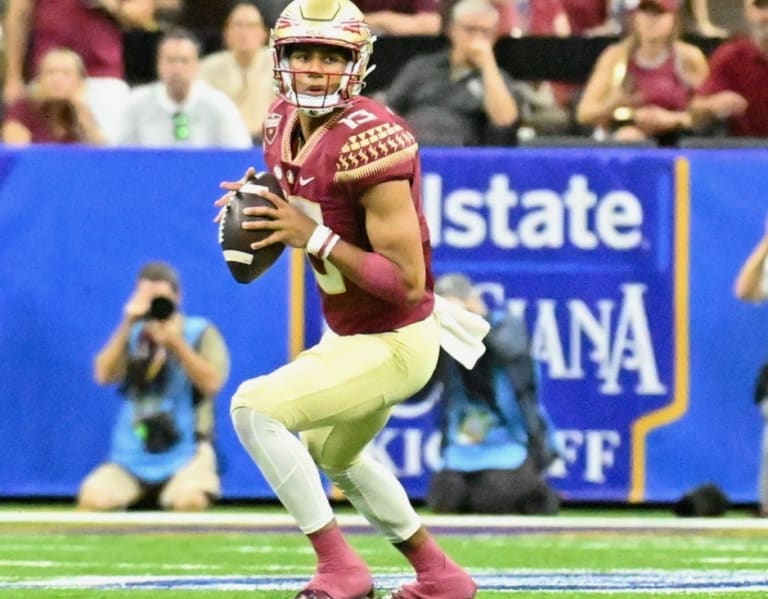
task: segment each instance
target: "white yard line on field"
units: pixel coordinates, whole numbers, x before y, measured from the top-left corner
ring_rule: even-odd
[[[506,572],[473,575],[481,590],[512,591],[537,591],[541,593],[559,593],[575,591],[589,591],[599,593],[624,592],[641,593],[677,593],[739,591],[768,591],[768,578],[763,571],[747,571],[623,570],[609,572],[556,570],[513,570]],[[306,582],[306,577],[290,576],[226,576],[218,577],[196,576],[176,577],[156,576],[80,576],[6,582],[0,581],[0,589],[82,589],[101,590],[118,589],[145,590],[149,589],[202,590],[212,593],[219,591],[278,590],[296,589]],[[396,588],[410,580],[410,575],[376,575],[376,586],[380,589]]]
[[[497,530],[502,529],[594,529],[603,530],[622,529],[749,530],[768,530],[768,519],[744,518],[688,518],[654,517],[559,516],[477,515],[433,515],[425,514],[420,517],[428,527],[447,529]],[[0,524],[22,523],[37,524],[51,523],[153,526],[248,527],[260,528],[279,527],[294,528],[295,524],[290,515],[279,513],[240,512],[228,512],[180,513],[157,511],[93,513],[63,509],[59,510],[0,510]],[[339,514],[337,518],[341,526],[368,527],[367,523],[361,516],[354,514]]]

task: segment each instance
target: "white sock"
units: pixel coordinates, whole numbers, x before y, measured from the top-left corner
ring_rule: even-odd
[[[232,413],[233,424],[240,441],[255,462],[283,505],[294,518],[303,533],[308,534],[315,532],[330,522],[334,517],[331,507],[325,493],[318,470],[305,446],[281,424],[270,416],[244,407],[238,407]]]
[[[399,543],[411,537],[421,526],[421,521],[412,506],[402,485],[391,471],[380,463],[364,455],[361,460],[348,469],[341,471],[326,471],[326,473],[352,504],[369,522],[383,533],[390,542]]]

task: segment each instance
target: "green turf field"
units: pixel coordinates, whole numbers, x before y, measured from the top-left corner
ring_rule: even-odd
[[[121,598],[130,596],[149,599],[204,598],[291,599],[313,572],[314,558],[305,539],[294,530],[289,519],[278,509],[228,509],[193,515],[146,512],[122,514],[85,514],[66,509],[5,509],[0,511],[0,598]],[[629,515],[626,511],[554,516],[547,518],[525,517],[425,517],[443,547],[475,575],[481,588],[477,597],[500,598],[567,597],[571,598],[640,597],[706,597],[752,599],[768,597],[768,521],[743,516],[715,519],[678,519],[661,513]],[[406,561],[352,513],[342,513],[340,520],[353,543],[372,566],[381,595],[410,578]]]

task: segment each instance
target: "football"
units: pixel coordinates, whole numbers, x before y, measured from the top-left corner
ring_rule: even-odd
[[[244,284],[252,282],[265,272],[278,259],[285,247],[284,243],[277,242],[259,250],[253,250],[249,245],[271,235],[272,230],[243,230],[241,224],[248,220],[258,220],[265,217],[246,216],[242,213],[244,208],[258,206],[274,206],[269,200],[256,193],[265,189],[281,197],[285,197],[278,180],[272,173],[260,172],[251,177],[239,190],[233,194],[224,209],[219,225],[219,243],[222,249],[223,255],[231,274],[236,281]]]

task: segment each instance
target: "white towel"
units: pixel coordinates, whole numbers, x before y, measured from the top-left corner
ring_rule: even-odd
[[[434,313],[440,325],[440,345],[448,354],[468,369],[472,368],[485,351],[483,339],[490,330],[490,325],[485,318],[466,309],[453,302],[435,294]]]

